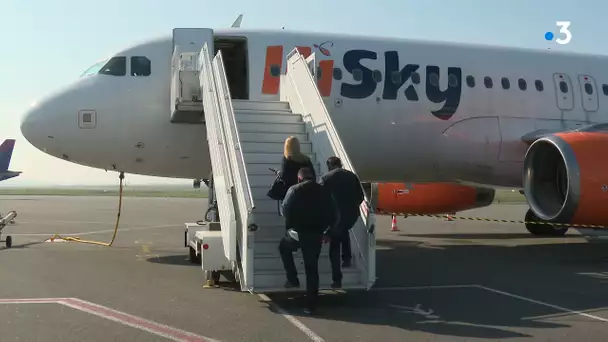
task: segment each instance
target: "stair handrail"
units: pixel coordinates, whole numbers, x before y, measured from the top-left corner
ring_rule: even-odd
[[[213,164],[214,150],[213,146],[217,144],[218,148],[216,152],[218,155],[218,168],[214,168],[214,184],[218,201],[220,221],[224,229],[224,223],[228,229],[236,231],[236,213],[232,207],[233,193],[231,190],[234,186],[233,176],[229,166],[230,162],[226,135],[220,115],[221,110],[218,97],[217,82],[212,71],[212,66],[207,44],[205,44],[199,56],[198,64],[199,75],[199,82],[204,86],[201,90],[203,98],[203,103],[206,120],[210,133],[208,137],[210,148],[210,155]],[[236,260],[237,251],[232,249],[232,244],[230,250],[227,256],[232,261]],[[221,188],[221,182],[215,182],[215,176],[219,177],[222,176],[226,189]],[[224,246],[226,249],[226,243],[231,244],[224,239]]]
[[[356,171],[354,167],[351,163],[347,153],[342,143],[338,133],[329,114],[325,105],[323,105],[322,108],[327,118],[327,122],[326,124],[327,128],[331,134],[327,134],[333,147],[337,151],[339,155],[346,156],[346,158],[341,158],[344,167],[356,174]],[[361,190],[364,195],[364,202],[368,209],[366,213],[364,208],[360,208],[360,211],[365,214],[366,218],[365,224],[369,228],[367,220],[373,214],[368,210],[372,208],[371,201],[368,197],[362,185],[361,186]],[[299,52],[297,48],[295,48],[289,52],[286,57],[287,64],[287,68],[289,68],[290,60],[293,57],[301,61],[305,64],[307,64],[305,59]],[[316,83],[310,69],[306,68],[308,77],[313,84],[317,84]],[[303,101],[301,96],[297,96],[302,108],[306,108],[306,105]],[[295,90],[299,93],[297,86],[289,76],[288,78],[293,85]],[[314,87],[317,95],[321,100],[322,98],[317,87]],[[310,112],[302,114],[310,115]],[[373,230],[368,233],[373,233]]]
[[[328,131],[327,135],[330,143],[337,156],[341,158],[344,167],[356,174],[356,171],[350,160],[337,131],[334,126],[333,121],[321,96],[309,66],[307,62],[299,52],[296,47],[286,56],[287,66],[287,71],[285,75],[282,75],[280,84],[282,89],[287,80],[292,86],[298,101],[303,111],[301,114],[305,117],[308,116],[314,121],[311,111],[304,102],[300,91],[297,84],[289,72],[290,67],[300,61],[304,67],[309,82],[314,85],[314,92],[321,105],[322,114],[325,114],[325,125]],[[367,231],[367,244],[372,245],[375,241],[375,216],[371,202],[361,183],[360,185],[364,198],[359,207],[360,216]],[[371,288],[375,281],[375,253],[371,253],[368,247],[368,255],[364,257],[365,262],[363,265],[367,271],[367,289]],[[359,255],[363,257],[362,245],[355,233],[350,231],[358,247]],[[281,100],[283,100],[283,94],[281,90]],[[314,58],[314,53],[310,58]]]
[[[236,181],[243,193],[243,197],[241,197],[245,204],[246,220],[243,224],[246,224],[248,230],[253,231],[257,230],[257,224],[254,219],[254,213],[255,205],[251,191],[250,182],[246,169],[246,166],[239,135],[228,82],[226,74],[221,50],[219,50],[214,59],[217,59],[217,65],[214,65],[214,70],[216,73],[216,80],[221,92],[217,94],[220,101],[224,100],[225,112],[222,112],[226,125],[228,137],[233,143],[235,148],[231,149],[231,153],[237,165],[238,171]]]

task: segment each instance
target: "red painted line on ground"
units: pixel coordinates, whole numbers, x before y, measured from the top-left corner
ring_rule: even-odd
[[[174,328],[112,309],[76,298],[33,298],[31,299],[0,299],[0,304],[33,304],[52,303],[64,305],[80,311],[85,312],[113,321],[142,330],[179,342],[218,342],[215,340]]]
[[[69,298],[32,298],[30,299],[0,299],[0,304],[17,304],[24,303],[22,304],[31,303],[60,303]]]
[[[64,300],[62,304],[83,311],[91,313],[104,318],[137,328],[180,342],[211,342],[212,340],[198,335],[174,328],[138,317],[121,312],[96,304],[73,298]]]

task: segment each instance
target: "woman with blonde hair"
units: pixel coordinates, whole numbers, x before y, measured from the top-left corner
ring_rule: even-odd
[[[280,175],[282,179],[285,183],[286,189],[298,183],[297,179],[297,175],[300,168],[307,167],[312,171],[314,180],[316,177],[315,169],[309,157],[301,152],[299,140],[295,136],[290,136],[285,140]]]

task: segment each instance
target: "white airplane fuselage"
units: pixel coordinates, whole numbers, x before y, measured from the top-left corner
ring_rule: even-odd
[[[523,161],[528,145],[521,140],[523,135],[539,129],[560,130],[608,121],[608,76],[603,71],[608,63],[608,58],[554,52],[355,36],[263,30],[227,29],[215,31],[216,40],[246,39],[247,57],[247,88],[249,100],[279,100],[278,87],[267,69],[280,52],[278,67],[285,71],[285,55],[295,47],[308,47],[315,55],[324,78],[321,93],[345,147],[362,180],[378,182],[408,181],[413,182],[458,181],[496,186],[521,187]],[[42,100],[25,115],[20,129],[30,143],[49,154],[78,164],[135,174],[182,178],[201,178],[209,176],[210,164],[205,125],[170,123],[171,63],[173,48],[172,36],[168,36],[127,48],[114,56],[127,56],[126,76],[98,74],[81,77],[70,86]],[[150,76],[130,76],[130,61],[132,56],[146,56],[151,62]],[[80,128],[79,111],[95,111],[95,128]]]

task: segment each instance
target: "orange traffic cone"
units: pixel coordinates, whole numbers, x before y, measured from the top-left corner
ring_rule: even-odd
[[[454,213],[450,213],[446,215],[446,221],[454,221],[453,217],[452,216],[456,214]]]
[[[392,218],[391,231],[399,231],[398,227],[397,226],[397,220],[395,215],[392,215]]]

